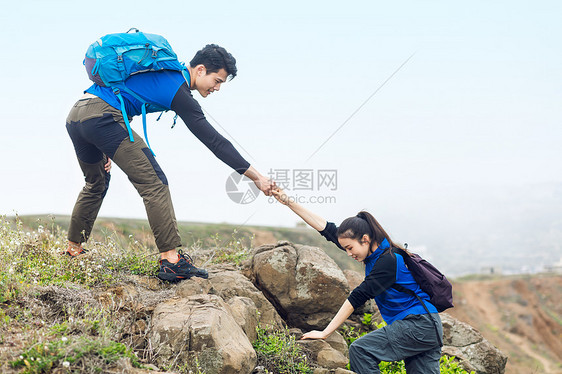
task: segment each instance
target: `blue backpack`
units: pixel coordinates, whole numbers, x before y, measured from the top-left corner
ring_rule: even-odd
[[[168,109],[148,102],[126,87],[124,83],[128,77],[135,74],[152,71],[172,70],[181,72],[189,85],[190,81],[188,71],[184,64],[179,62],[177,56],[166,39],[159,35],[143,33],[137,29],[133,28],[125,33],[107,34],[89,46],[85,56],[84,62],[89,78],[99,86],[111,88],[121,103],[121,110],[129,135],[130,141],[135,142],[132,133],[121,92],[126,92],[141,102],[144,137],[149,148],[154,155],[148,141],[146,125],[146,119],[147,107],[152,111],[164,111]],[[133,29],[135,33],[130,33]]]

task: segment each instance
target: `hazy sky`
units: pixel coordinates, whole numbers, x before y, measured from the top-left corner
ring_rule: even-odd
[[[238,60],[239,76],[206,99],[193,94],[214,120],[209,119],[261,173],[305,170],[337,170],[337,189],[318,188],[291,192],[306,199],[334,197],[336,201],[306,205],[336,223],[362,209],[370,210],[390,232],[411,241],[438,236],[447,230],[461,241],[488,233],[494,225],[547,212],[546,225],[560,230],[562,206],[562,94],[561,1],[352,1],[214,2],[170,1],[18,1],[3,5],[0,20],[4,46],[0,51],[1,115],[2,182],[0,186],[0,214],[70,213],[84,181],[64,125],[69,109],[90,84],[82,63],[87,46],[105,33],[124,32],[131,27],[165,36],[183,61],[189,61],[196,50],[211,42],[225,46]],[[150,142],[170,183],[175,210],[179,220],[291,226],[298,220],[283,207],[269,203],[263,195],[248,205],[233,203],[224,190],[230,171],[188,131],[181,121],[171,130],[173,113],[166,113],[158,123],[154,114],[148,117]],[[100,216],[145,217],[143,202],[122,172],[116,166]],[[132,127],[142,133],[142,123],[138,117]]]

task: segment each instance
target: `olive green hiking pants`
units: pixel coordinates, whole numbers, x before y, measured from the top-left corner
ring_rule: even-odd
[[[167,179],[143,139],[133,130],[134,142],[130,141],[128,132],[121,112],[97,97],[80,99],[71,110],[66,121],[66,127],[74,146],[79,163],[85,178],[85,185],[79,195],[73,210],[67,239],[80,244],[88,240],[109,185],[110,174],[105,172],[104,166],[108,157],[126,174],[143,199],[149,223],[155,238],[156,244],[161,253],[179,247],[181,243]]]

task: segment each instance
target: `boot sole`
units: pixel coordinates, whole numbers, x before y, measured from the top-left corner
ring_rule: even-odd
[[[162,280],[172,283],[176,283],[181,281],[184,280],[190,279],[192,277],[199,277],[204,279],[208,279],[208,274],[201,275],[197,275],[195,274],[183,277],[183,276],[171,273],[158,273],[157,277]]]

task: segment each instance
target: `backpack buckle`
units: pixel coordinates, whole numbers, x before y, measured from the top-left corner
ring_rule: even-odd
[[[123,60],[123,56],[121,55],[117,55],[117,60],[118,62],[122,62]]]

